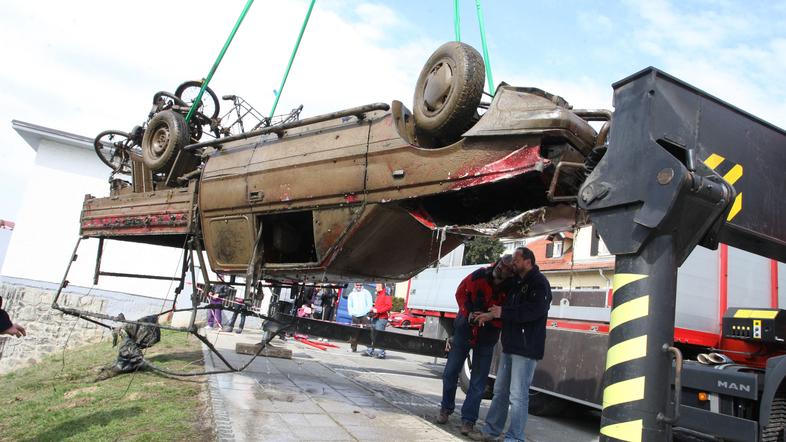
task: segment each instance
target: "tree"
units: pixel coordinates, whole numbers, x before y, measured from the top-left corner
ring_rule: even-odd
[[[464,252],[463,265],[484,264],[495,262],[504,251],[504,247],[501,242],[497,239],[486,237],[478,236],[466,242]]]

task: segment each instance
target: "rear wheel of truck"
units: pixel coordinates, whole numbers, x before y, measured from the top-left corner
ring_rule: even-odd
[[[458,42],[450,42],[442,45],[431,56],[421,71],[415,89],[413,109],[418,144],[422,147],[438,148],[451,144],[459,140],[461,135],[474,124],[477,118],[477,108],[481,99],[485,77],[484,63],[480,54],[469,45]]]
[[[768,425],[763,429],[761,437],[761,442],[783,442],[785,438],[784,433],[786,430],[786,398],[775,398],[772,403]]]
[[[472,356],[472,352],[470,349],[470,353],[465,361],[459,376],[459,385],[462,390],[466,395],[469,389],[471,374]],[[483,399],[491,399],[493,395],[493,389],[494,381],[492,377],[488,377],[485,390],[483,394]]]
[[[180,114],[171,110],[167,110],[155,114],[149,122],[142,141],[142,155],[144,164],[154,172],[167,171],[172,165],[179,149],[188,144],[189,138],[188,128],[184,117]]]

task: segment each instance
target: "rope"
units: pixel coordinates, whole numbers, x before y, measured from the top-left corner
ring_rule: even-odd
[[[254,0],[248,0],[240,15],[229,36],[207,76],[203,82],[199,92],[187,114],[185,119],[188,123],[201,102],[202,96],[224,56],[238,29]]]
[[[454,0],[454,25],[455,41],[459,42],[461,41],[460,30],[460,23],[459,4],[459,0]]]
[[[159,315],[163,314],[165,306],[167,305],[174,281],[174,279],[171,279],[163,300]],[[135,379],[136,374],[140,370],[134,370],[126,388],[124,392],[120,397],[120,401],[124,398],[130,389]],[[177,275],[181,266],[181,259],[185,261],[185,255],[179,255],[182,257],[178,259],[174,275]],[[144,365],[150,365],[145,358],[148,348],[142,349],[142,360]],[[185,249],[188,239],[187,235],[182,247]],[[196,287],[192,287],[192,290],[196,290]],[[177,299],[177,293],[174,298]]]
[[[495,94],[495,88],[491,70],[490,59],[488,53],[484,21],[481,5],[481,0],[476,0],[476,6],[481,38],[484,61],[485,61],[486,76],[488,81],[489,90],[492,96]]]
[[[311,0],[306,16],[300,30],[295,46],[291,55],[280,86],[278,90],[275,94],[275,99],[268,118],[272,119],[282,92],[295,57],[297,53],[300,43],[308,22],[316,0]]]

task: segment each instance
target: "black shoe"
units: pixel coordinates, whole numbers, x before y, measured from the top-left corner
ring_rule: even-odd
[[[436,420],[436,423],[442,425],[446,424],[448,422],[450,414],[447,410],[441,409],[439,415]]]

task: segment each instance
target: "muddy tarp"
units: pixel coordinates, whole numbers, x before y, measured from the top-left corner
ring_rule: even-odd
[[[120,345],[117,359],[112,369],[114,372],[126,373],[138,370],[143,366],[144,361],[142,349],[148,348],[154,345],[160,341],[160,328],[158,328],[158,315],[152,315],[138,319],[139,322],[149,323],[152,325],[127,324],[120,329],[118,334],[124,337]]]

